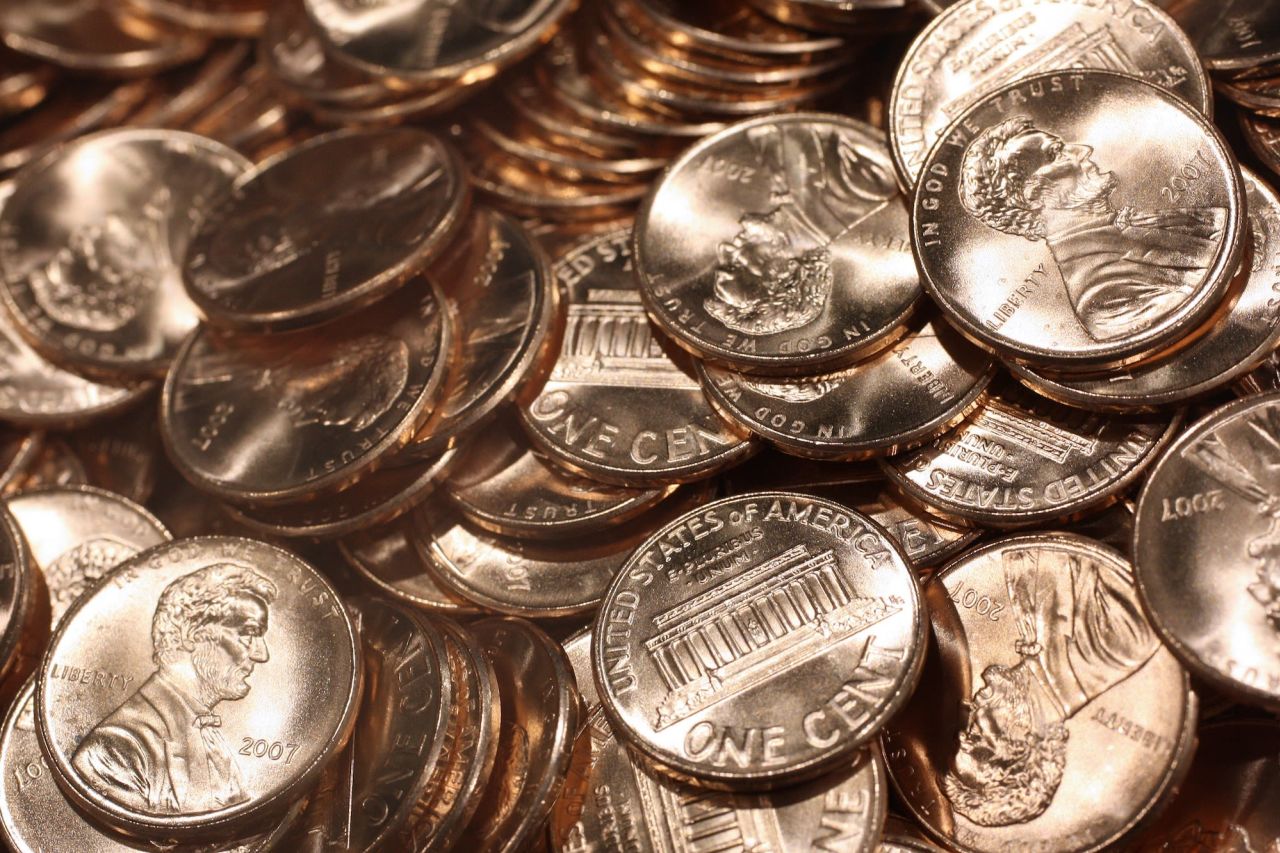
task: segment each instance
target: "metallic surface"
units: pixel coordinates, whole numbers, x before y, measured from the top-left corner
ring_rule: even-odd
[[[458,615],[478,612],[478,608],[461,599],[438,584],[411,544],[405,521],[398,521],[390,524],[366,529],[350,535],[339,542],[339,548],[350,566],[366,581],[385,595],[425,610]]]
[[[1205,65],[1212,70],[1251,68],[1280,60],[1280,4],[1273,0],[1217,0],[1213,2],[1198,0],[1157,0],[1160,4],[1187,33]]]
[[[13,666],[16,652],[21,644],[29,616],[34,606],[33,575],[28,547],[16,521],[8,509],[0,508],[0,675]]]

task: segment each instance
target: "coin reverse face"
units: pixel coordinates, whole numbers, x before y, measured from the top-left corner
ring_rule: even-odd
[[[990,93],[966,109],[928,155],[915,195],[912,236],[926,288],[960,330],[1006,359],[1077,371],[1124,365],[1169,346],[1205,321],[1222,300],[1243,250],[1244,218],[1243,187],[1238,167],[1218,132],[1190,106],[1164,90],[1132,77],[1101,70],[1040,74]]]
[[[336,592],[314,569],[289,553],[262,543],[227,536],[169,542],[133,557],[69,611],[53,637],[36,685],[36,717],[41,746],[68,797],[98,820],[124,831],[157,839],[233,833],[248,822],[282,811],[308,789],[349,733],[359,695],[360,663],[353,626]]]
[[[615,730],[666,768],[706,782],[762,789],[817,775],[850,759],[912,692],[923,653],[923,623],[917,586],[903,556],[884,530],[861,514],[826,500],[782,492],[761,492],[717,501],[688,513],[659,530],[636,550],[604,597],[594,630],[593,663],[602,703]]]

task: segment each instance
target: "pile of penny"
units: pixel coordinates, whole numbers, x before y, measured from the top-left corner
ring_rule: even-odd
[[[1280,851],[1280,194],[1280,0],[396,0],[4,0],[0,23],[0,837],[15,851],[744,851]]]

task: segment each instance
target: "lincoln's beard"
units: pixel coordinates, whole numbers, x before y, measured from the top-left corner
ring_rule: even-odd
[[[1250,541],[1248,547],[1248,554],[1259,562],[1256,571],[1256,579],[1248,588],[1249,593],[1264,609],[1266,620],[1273,629],[1280,631],[1280,520],[1272,519],[1268,531]]]
[[[716,296],[705,301],[704,306],[709,313],[729,328],[751,334],[770,334],[800,328],[818,318],[824,308],[832,288],[833,278],[829,253],[823,249],[813,249],[790,259],[782,273],[760,275],[740,264],[722,265],[716,269]]]
[[[1072,210],[1096,213],[1107,213],[1113,210],[1110,198],[1118,186],[1114,173],[1101,171],[1094,166],[1084,170],[1082,179],[1078,180],[1070,191],[1062,193],[1051,192],[1046,194],[1045,201],[1047,206],[1061,210]]]
[[[237,700],[245,697],[251,689],[246,679],[253,671],[254,663],[247,659],[242,663],[229,662],[227,655],[219,650],[213,641],[199,641],[192,655],[193,668],[201,684],[202,699],[212,708],[217,702],[225,700]]]

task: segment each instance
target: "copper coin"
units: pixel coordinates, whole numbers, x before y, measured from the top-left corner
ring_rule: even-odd
[[[1167,91],[1133,77],[1102,71],[1039,74],[990,93],[968,107],[928,157],[915,195],[913,238],[926,288],[960,330],[1003,357],[1069,371],[1121,366],[1166,348],[1203,323],[1217,309],[1238,266],[1245,242],[1243,187],[1235,161],[1218,132],[1199,113]],[[1146,118],[1133,128],[1129,117],[1140,113]]]
[[[21,531],[11,513],[6,508],[0,507],[0,674],[4,674],[13,665],[16,651],[21,643],[29,614],[33,607],[33,584],[29,550]]]
[[[1120,371],[1109,371],[1105,376],[1087,377],[1060,376],[1020,365],[1011,365],[1012,372],[1034,390],[1071,405],[1095,409],[1131,410],[1178,403],[1200,397],[1250,371],[1280,343],[1280,314],[1276,310],[1280,297],[1280,197],[1250,170],[1243,170],[1249,221],[1252,233],[1252,251],[1238,275],[1243,278],[1240,293],[1223,316],[1204,335],[1170,355]]]
[[[1280,60],[1280,4],[1272,0],[1220,0],[1210,3],[1193,0],[1158,0],[1158,2],[1188,34],[1205,65],[1211,69],[1247,69]]]
[[[725,417],[789,453],[823,459],[857,459],[890,454],[921,445],[963,420],[980,402],[996,370],[993,360],[943,321],[923,318],[913,322],[905,337],[886,351],[863,363],[839,371],[796,378],[753,377],[703,362],[695,367],[709,399]]]
[[[758,447],[724,425],[704,398],[686,357],[675,351],[645,315],[633,276],[629,228],[584,239],[555,260],[555,277],[568,293],[568,319],[560,355],[539,397],[522,408],[523,423],[537,446],[560,464],[598,480],[632,486],[678,482],[707,477],[749,456]]]
[[[473,820],[459,841],[460,847],[485,853],[523,850],[543,829],[562,788],[573,744],[582,721],[581,701],[568,663],[561,648],[537,627],[521,619],[492,618],[475,623],[468,628],[494,668],[497,678],[502,721],[497,750],[499,759]]]
[[[197,309],[186,296],[181,283],[181,259],[202,216],[226,191],[249,164],[239,154],[209,139],[177,131],[134,129],[103,132],[55,150],[23,171],[0,215],[2,295],[19,331],[43,356],[91,372],[137,377],[163,374],[181,343],[198,322]]]
[[[892,342],[922,293],[908,242],[908,217],[880,131],[850,119],[820,113],[761,118],[736,124],[688,149],[661,178],[638,215],[635,234],[636,266],[646,307],[655,321],[682,346],[698,355],[747,372],[809,373],[843,366]]]
[[[1015,847],[1070,852],[1111,850],[1158,806],[1186,772],[1194,738],[1196,698],[1174,656],[1163,647],[1139,605],[1130,566],[1116,550],[1065,532],[1007,537],[961,556],[924,587],[936,644],[919,689],[903,713],[887,727],[881,739],[890,775],[904,803],[934,836],[958,851],[988,851]]]
[[[296,501],[318,490],[348,485],[408,440],[429,412],[442,387],[452,330],[438,288],[420,277],[390,298],[367,308],[334,327],[265,336],[223,332],[204,326],[186,342],[167,378],[161,404],[161,431],[172,460],[182,473],[203,488],[226,499],[267,503]]]
[[[431,270],[454,311],[460,350],[451,362],[444,401],[405,451],[408,459],[434,456],[492,416],[498,408],[520,396],[530,397],[548,371],[563,327],[564,307],[546,255],[532,235],[516,221],[492,209],[477,207],[456,244]]]
[[[381,79],[368,76],[331,60],[325,52],[322,41],[302,7],[302,0],[282,0],[271,5],[258,50],[260,59],[275,79],[291,93],[305,100],[346,105],[369,105],[387,100],[393,93]]]
[[[1274,851],[1280,841],[1280,746],[1280,726],[1275,721],[1253,720],[1233,720],[1206,725],[1199,730],[1197,751],[1186,780],[1154,828],[1141,836],[1132,849],[1141,853],[1161,853],[1165,851]]]
[[[1070,408],[1053,403],[1007,381],[996,386],[987,402],[951,433],[918,450],[882,461],[885,476],[906,496],[944,518],[1002,528],[1010,528],[1065,519],[1106,505],[1139,479],[1173,437],[1182,423],[1181,413],[1114,416]]]
[[[145,16],[176,26],[215,36],[254,37],[263,29],[272,0],[124,0],[126,5],[137,7]]]
[[[436,0],[408,0],[391,10],[336,0],[304,0],[305,8],[337,58],[374,76],[400,78],[420,83],[461,77],[482,80],[529,54],[543,42],[574,5],[570,0],[500,0],[479,5],[441,3]]]
[[[238,182],[234,192],[209,213],[187,252],[184,273],[188,293],[215,323],[234,329],[261,330],[294,328],[330,320],[383,297],[406,282],[448,243],[460,226],[469,198],[463,165],[452,148],[428,132],[410,128],[375,130],[344,130],[316,137],[258,165]]]
[[[5,501],[28,544],[31,562],[40,572],[47,587],[55,625],[74,602],[117,565],[141,551],[169,540],[171,536],[159,521],[143,508],[120,496],[88,486],[56,488],[22,493]]]
[[[58,786],[37,740],[34,718],[34,679],[29,679],[7,712],[0,738],[0,830],[11,848],[19,853],[39,853],[56,850],[74,850],[83,853],[132,853],[157,850],[154,845],[143,840],[115,834],[91,821],[71,805]],[[228,842],[190,845],[181,848],[192,853],[260,853],[273,849],[297,818],[305,801],[300,800],[267,830]]]
[[[883,528],[853,510],[825,500],[784,492],[764,492],[719,500],[692,511],[660,529],[635,551],[605,595],[594,629],[593,663],[604,707],[616,732],[671,771],[706,783],[768,789],[844,766],[911,694],[923,659],[924,625],[917,585],[902,555]]]
[[[523,538],[554,540],[599,531],[641,515],[675,490],[675,485],[641,489],[603,484],[560,470],[530,447],[518,424],[504,419],[467,445],[463,458],[446,483],[446,493],[453,504],[470,522],[492,532]]]
[[[398,521],[393,523],[359,531],[341,540],[338,547],[349,564],[365,580],[385,595],[426,610],[461,615],[478,612],[479,608],[458,597],[436,582],[411,543],[406,522]]]
[[[846,41],[838,36],[813,34],[781,25],[745,5],[727,0],[713,0],[693,5],[682,4],[676,0],[637,0],[624,4],[624,8],[632,5],[666,32],[669,40],[676,44],[689,44],[707,52],[733,58],[758,57],[765,61],[804,59],[840,51],[848,47]]]
[[[1169,16],[1148,0],[1124,0],[1105,8],[1043,0],[1027,0],[994,6],[973,0],[951,6],[935,18],[915,39],[900,63],[890,104],[892,149],[899,173],[908,186],[914,186],[924,166],[927,154],[949,125],[985,95],[1012,82],[1042,72],[1089,68],[1134,74],[1175,93],[1207,115],[1212,113],[1212,88],[1189,39]]]
[[[1182,433],[1154,467],[1138,501],[1133,547],[1140,591],[1157,630],[1171,649],[1197,676],[1226,693],[1237,694],[1254,703],[1280,708],[1280,669],[1275,660],[1280,644],[1280,579],[1272,543],[1276,540],[1275,497],[1268,472],[1280,459],[1280,395],[1268,394],[1237,401],[1212,412]]]
[[[335,591],[322,576],[295,556],[262,543],[225,536],[177,541],[153,548],[125,562],[69,610],[54,634],[36,683],[36,722],[41,748],[68,797],[97,820],[128,832],[158,839],[236,834],[237,828],[282,811],[308,789],[350,733],[360,691],[360,657],[352,624]]]

